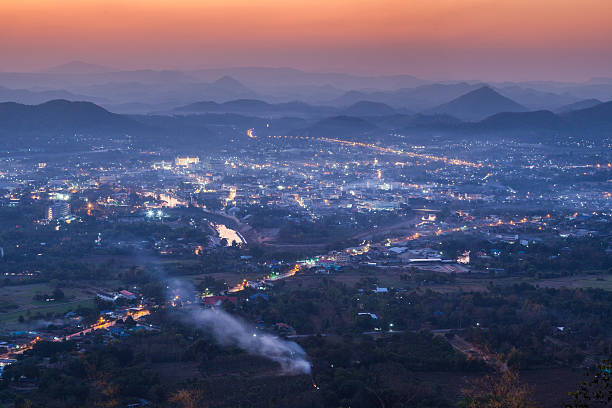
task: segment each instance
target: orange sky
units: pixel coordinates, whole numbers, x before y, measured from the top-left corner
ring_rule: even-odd
[[[554,78],[581,79],[599,75],[612,75],[612,0],[258,0],[0,0],[0,70],[37,69],[73,60],[80,60],[123,68],[193,68],[215,66],[292,66],[309,70],[332,70],[367,73],[409,73],[429,78],[436,77],[498,79]]]

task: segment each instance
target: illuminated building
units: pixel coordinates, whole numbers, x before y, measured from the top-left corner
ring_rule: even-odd
[[[457,262],[463,264],[469,264],[470,262],[470,251],[468,250],[469,251],[465,251],[457,258]]]
[[[70,216],[70,203],[57,203],[47,208],[47,220],[56,220],[65,219]]]
[[[175,160],[175,165],[181,167],[188,167],[192,165],[198,164],[200,161],[199,157],[177,157]]]

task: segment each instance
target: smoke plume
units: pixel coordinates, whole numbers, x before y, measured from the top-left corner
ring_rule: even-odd
[[[280,364],[285,374],[311,374],[311,366],[307,359],[306,353],[297,343],[286,341],[272,335],[259,332],[249,326],[244,322],[219,309],[212,309],[195,311],[191,316],[197,325],[208,330],[218,343],[222,345],[229,345],[236,346],[249,353],[267,358]]]
[[[311,366],[307,359],[306,353],[297,343],[284,340],[257,330],[238,318],[231,315],[219,308],[214,309],[206,309],[190,310],[188,314],[188,324],[197,326],[208,331],[219,344],[235,346],[251,354],[263,357],[279,363],[284,374],[311,374]],[[162,268],[152,268],[151,272],[161,281],[166,283],[168,299],[173,299],[177,296],[181,299],[192,299],[197,291],[191,282],[178,278],[169,278]]]

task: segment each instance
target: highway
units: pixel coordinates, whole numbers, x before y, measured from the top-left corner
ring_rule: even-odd
[[[413,158],[436,162],[440,162],[451,165],[476,168],[480,168],[484,166],[482,163],[478,163],[442,156],[437,156],[430,154],[425,154],[378,146],[374,144],[332,138],[301,136],[268,136],[269,138],[276,139],[280,138],[289,139],[311,140],[350,146],[365,148],[377,151],[381,153],[398,155],[402,155]]]

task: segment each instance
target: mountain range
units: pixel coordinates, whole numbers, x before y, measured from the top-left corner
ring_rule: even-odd
[[[0,136],[4,143],[22,146],[40,143],[68,142],[77,135],[90,135],[110,139],[127,134],[144,143],[154,140],[165,143],[215,143],[216,147],[254,127],[258,135],[275,134],[298,134],[336,137],[381,139],[393,135],[427,138],[444,138],[511,137],[522,140],[554,141],[569,137],[583,137],[599,140],[608,136],[612,128],[611,102],[600,102],[612,99],[612,82],[604,78],[580,83],[565,83],[549,81],[485,84],[479,81],[447,82],[432,83],[408,75],[370,76],[330,73],[310,73],[288,68],[243,68],[172,71],[141,70],[123,71],[78,61],[32,73],[0,73]],[[287,99],[296,95],[304,98]]]
[[[602,103],[602,101],[598,99],[592,98],[583,100],[573,103],[561,106],[554,110],[557,113],[564,113],[576,110],[584,109],[596,106]]]
[[[208,113],[231,113],[270,117],[300,117],[305,118],[329,116],[334,115],[357,116],[379,116],[392,115],[401,111],[383,103],[368,101],[359,101],[345,108],[319,105],[313,105],[297,101],[274,104],[259,100],[247,99],[240,99],[221,103],[217,103],[213,101],[206,101],[198,102],[173,109],[171,113],[187,114]]]
[[[4,91],[55,92],[49,99],[58,98],[96,102],[113,111],[121,113],[146,113],[167,111],[201,101],[221,103],[238,99],[258,99],[272,104],[299,101],[310,105],[346,108],[358,102],[366,101],[386,104],[405,113],[417,113],[436,108],[485,85],[480,81],[430,81],[407,75],[356,75],[340,73],[313,73],[290,68],[247,67],[189,70],[154,70],[148,69],[124,70],[76,61],[35,72],[0,72],[0,84]],[[581,83],[546,81],[507,82],[489,83],[489,87],[501,95],[530,110],[556,110],[586,99],[608,100],[612,98],[612,82],[604,78],[595,78]],[[38,103],[44,101],[42,94],[39,98],[18,95],[13,100],[6,96],[0,100],[27,103]]]
[[[46,73],[55,74],[96,74],[117,71],[112,68],[80,61],[72,61],[70,62],[51,67],[46,69],[40,72]]]
[[[90,97],[85,95],[75,94],[65,90],[43,90],[11,89],[0,86],[0,102],[14,102],[31,105],[40,104],[48,101],[58,99],[73,100],[88,100],[94,102],[104,102],[104,99],[99,99],[94,97]]]
[[[557,114],[550,111],[521,111],[496,113],[482,120],[466,122],[445,113],[425,114],[407,114],[398,112],[389,106],[367,103],[358,103],[351,108],[353,115],[335,111],[321,117],[304,118],[283,116],[271,118],[267,115],[272,105],[262,101],[240,100],[210,106],[216,109],[220,106],[229,106],[243,113],[233,113],[223,112],[173,115],[127,115],[115,114],[91,102],[71,102],[63,100],[56,100],[37,105],[26,105],[14,103],[0,103],[0,138],[5,146],[30,147],[38,142],[51,143],[60,139],[69,144],[71,139],[79,135],[100,137],[111,139],[131,135],[141,143],[175,144],[180,143],[214,143],[220,146],[230,137],[238,136],[250,128],[255,128],[258,135],[291,134],[359,139],[366,137],[378,140],[398,133],[410,137],[434,136],[457,139],[508,137],[531,141],[536,134],[539,142],[560,141],[567,137],[576,136],[597,141],[609,136],[612,131],[612,102],[601,103],[590,107]],[[489,89],[475,94],[486,96],[485,100],[492,95]],[[373,116],[370,107],[379,114]],[[259,116],[255,111],[266,112]]]

